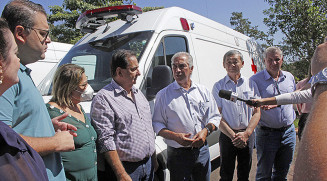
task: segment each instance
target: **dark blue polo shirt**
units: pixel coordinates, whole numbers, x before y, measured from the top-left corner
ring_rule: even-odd
[[[11,128],[1,121],[0,122],[0,180],[21,180],[23,181],[28,180],[43,181],[48,179],[45,166],[42,159],[38,153],[33,149]]]

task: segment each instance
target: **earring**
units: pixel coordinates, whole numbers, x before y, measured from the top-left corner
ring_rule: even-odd
[[[3,77],[2,72],[3,74],[2,66],[0,66],[0,84],[4,83],[3,82]]]

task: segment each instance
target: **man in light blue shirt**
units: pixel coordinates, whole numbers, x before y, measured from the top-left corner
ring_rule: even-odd
[[[207,136],[218,127],[221,118],[216,104],[210,91],[205,87],[192,82],[190,78],[193,70],[193,60],[190,54],[186,52],[178,52],[172,58],[172,68],[175,81],[159,92],[156,97],[153,118],[153,128],[158,135],[164,137],[168,147],[168,168],[170,172],[170,180],[174,181],[187,180],[210,180],[210,174],[211,170],[209,149],[206,140]]]
[[[11,127],[34,149],[41,155],[46,167],[49,180],[66,180],[59,152],[64,151],[69,151],[74,149],[74,144],[73,137],[67,129],[74,128],[66,123],[58,122],[58,117],[51,120],[42,97],[33,82],[30,76],[30,69],[27,68],[26,65],[45,58],[45,53],[47,48],[47,44],[51,42],[49,36],[49,27],[47,21],[47,16],[43,7],[30,1],[11,1],[5,7],[2,13],[2,17],[6,19],[14,36],[16,42],[18,46],[18,56],[21,61],[20,69],[18,72],[19,82],[6,91],[0,98],[0,121],[4,122]]]
[[[295,118],[295,113],[293,109],[293,105],[282,105],[280,106],[267,106],[262,109],[261,114],[261,118],[256,129],[256,138],[257,156],[258,162],[257,167],[256,180],[287,180],[287,174],[292,161],[296,142],[296,134],[293,122]],[[272,97],[281,94],[295,91],[295,83],[293,75],[291,73],[281,70],[283,59],[282,51],[276,47],[268,47],[264,53],[264,60],[266,67],[266,69],[252,76],[251,78],[257,85],[262,98]]]
[[[227,90],[238,94],[239,97],[245,100],[256,98],[258,98],[258,89],[256,83],[241,75],[240,71],[244,64],[243,57],[239,51],[235,50],[230,50],[223,56],[223,65],[227,72],[227,75],[222,79],[215,83],[212,93],[217,103],[219,110],[222,114],[222,117],[219,128],[222,132],[219,138],[220,152],[220,172],[221,180],[233,180],[235,165],[235,161],[237,156],[237,174],[238,180],[248,180],[252,162],[252,155],[255,138],[254,130],[258,123],[260,118],[260,108],[252,108],[246,105],[246,103],[239,101],[233,102],[219,97],[219,90]]]

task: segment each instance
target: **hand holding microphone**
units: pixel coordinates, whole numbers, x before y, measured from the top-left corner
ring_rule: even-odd
[[[249,100],[245,100],[241,98],[238,97],[237,93],[235,93],[231,91],[224,90],[220,90],[219,93],[219,95],[220,97],[225,99],[228,100],[235,102],[238,100],[244,102],[248,105],[250,106],[257,107],[257,102],[255,101]]]

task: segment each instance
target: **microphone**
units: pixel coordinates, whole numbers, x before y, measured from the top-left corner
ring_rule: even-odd
[[[220,97],[225,99],[228,100],[235,102],[238,100],[244,102],[249,105],[251,106],[258,107],[256,106],[257,104],[258,103],[251,101],[253,100],[245,100],[241,98],[239,98],[237,93],[230,91],[225,90],[221,90],[220,89],[219,94]]]

